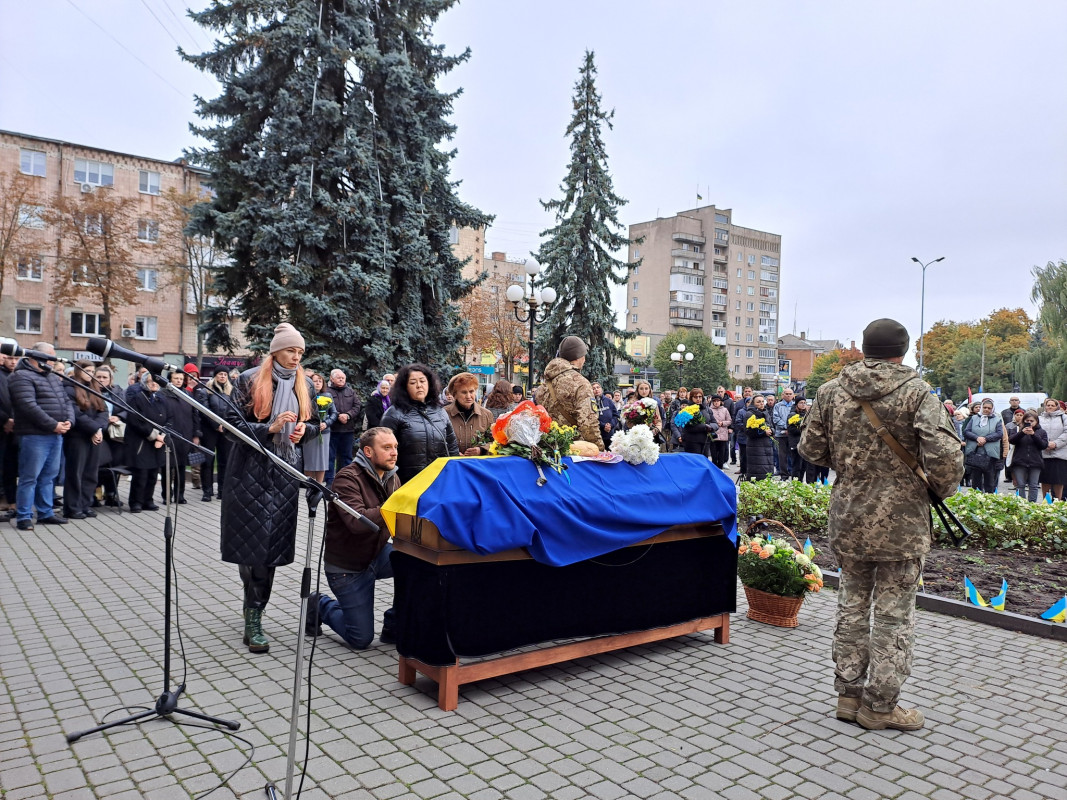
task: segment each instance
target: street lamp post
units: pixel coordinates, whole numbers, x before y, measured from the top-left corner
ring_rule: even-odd
[[[506,289],[506,297],[513,305],[516,318],[521,323],[529,322],[528,367],[529,391],[533,390],[534,370],[534,347],[535,323],[543,322],[547,315],[548,309],[557,299],[556,290],[551,287],[534,288],[534,281],[540,270],[539,264],[532,259],[527,259],[524,269],[529,278],[529,288],[524,284],[513,284]],[[525,311],[520,308],[524,301],[527,307]]]
[[[912,257],[912,261],[921,265],[922,271],[921,315],[920,324],[919,363],[919,373],[922,377],[924,366],[924,351],[923,344],[924,322],[925,284],[925,276],[926,268],[932,264],[942,261],[946,257],[940,257],[930,262],[923,264],[917,257]]]
[[[682,384],[683,368],[685,362],[692,362],[695,355],[691,352],[686,352],[686,346],[682,343],[678,343],[676,351],[670,353],[670,359],[675,362],[678,368],[679,376],[679,389]]]

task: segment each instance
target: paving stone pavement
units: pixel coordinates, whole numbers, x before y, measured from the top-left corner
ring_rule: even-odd
[[[726,647],[702,633],[463,687],[457,712],[438,710],[434,684],[421,676],[413,688],[398,683],[395,650],[376,641],[371,650],[355,653],[329,632],[319,640],[315,658],[308,778],[302,795],[309,800],[386,798],[555,799],[849,798],[1066,800],[1067,796],[1067,646],[919,611],[917,655],[904,698],[927,711],[928,727],[919,733],[869,732],[834,719],[830,651],[835,595],[827,590],[804,605],[799,629],[778,629],[745,620],[743,593]],[[66,743],[63,733],[84,729],[131,706],[150,705],[162,687],[162,511],[131,515],[102,510],[98,518],[24,533],[0,522],[0,797],[6,800],[108,798],[114,800],[190,798],[209,790],[244,761],[248,747],[219,733],[158,720]],[[211,798],[263,798],[267,781],[283,785],[298,610],[299,564],[279,570],[265,625],[272,642],[269,654],[252,656],[241,644],[241,600],[236,568],[218,561],[218,502],[202,503],[192,490],[190,504],[180,507],[175,550],[188,685],[182,706],[242,722],[240,734],[255,745],[254,758]],[[391,600],[392,582],[379,583],[379,615]],[[297,547],[302,556],[307,527],[302,517]],[[183,675],[180,653],[175,645],[175,676]]]

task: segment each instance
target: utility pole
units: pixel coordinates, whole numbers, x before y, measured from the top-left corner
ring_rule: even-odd
[[[986,342],[989,331],[987,327],[984,332],[982,347],[981,366],[980,382],[979,391],[980,393],[984,392],[984,370],[986,347]]]

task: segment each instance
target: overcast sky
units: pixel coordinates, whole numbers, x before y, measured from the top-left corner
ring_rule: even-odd
[[[926,326],[940,319],[975,319],[1003,306],[1028,308],[1032,266],[1067,257],[1067,4],[1058,0],[1010,3],[976,0],[866,3],[853,0],[749,2],[594,0],[464,0],[446,14],[436,27],[436,39],[454,53],[469,46],[472,58],[446,79],[445,88],[464,88],[455,108],[457,158],[452,165],[463,199],[497,216],[486,245],[522,257],[538,246],[538,233],[551,223],[537,201],[555,197],[569,157],[564,132],[571,113],[571,95],[585,48],[595,50],[604,105],[616,110],[614,131],[605,134],[617,192],[629,201],[619,217],[626,225],[694,207],[698,187],[706,202],[734,210],[734,223],[783,235],[780,332],[803,331],[820,338],[858,339],[871,318],[895,316],[918,337],[921,271],[909,258],[946,259],[927,270]],[[175,41],[195,51],[211,39],[184,17],[182,0],[39,0],[7,4],[0,34],[0,128],[170,160],[192,143],[193,93],[215,94],[216,86],[176,56]]]

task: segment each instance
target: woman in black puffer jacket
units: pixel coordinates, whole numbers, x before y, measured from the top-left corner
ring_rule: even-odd
[[[758,394],[754,396],[752,408],[746,414],[744,420],[744,429],[747,440],[747,453],[745,477],[750,480],[760,480],[774,473],[774,450],[775,444],[773,439],[766,429],[749,427],[748,423],[750,419],[757,418],[765,421],[767,428],[771,428],[771,415],[766,409],[766,401],[763,395]]]
[[[380,424],[394,432],[398,442],[398,476],[404,484],[438,457],[459,456],[457,438],[447,415],[440,404],[441,384],[436,374],[425,365],[412,364],[401,368],[390,392],[390,407],[383,416]]]
[[[295,557],[295,542],[300,493],[297,481],[261,452],[240,442],[230,452],[222,499],[220,544],[222,561],[237,564],[244,591],[244,644],[254,653],[269,651],[269,642],[262,629],[262,614],[269,601],[276,567],[291,564]],[[318,415],[313,406],[313,387],[300,364],[304,351],[304,339],[291,324],[282,323],[276,327],[268,355],[259,366],[240,373],[232,395],[233,405],[226,405],[221,416],[302,473],[303,467],[301,445],[319,436]]]
[[[88,361],[76,361],[72,378],[79,386],[67,384],[66,390],[75,407],[75,415],[72,427],[63,440],[66,463],[64,487],[64,515],[69,519],[83,519],[96,516],[91,506],[94,499],[99,464],[110,460],[108,446],[104,439],[104,433],[108,425],[108,415],[106,403],[95,395],[91,395],[82,387],[91,385],[95,372],[95,365]]]
[[[701,388],[690,389],[688,405],[697,405],[704,420],[703,422],[689,421],[681,430],[681,439],[684,452],[710,457],[711,441],[708,436],[718,430],[718,425],[714,420],[710,411],[704,404],[704,394]]]
[[[1042,452],[1048,448],[1048,433],[1040,427],[1038,413],[1032,410],[1025,412],[1020,425],[1008,424],[1017,429],[1009,433],[1009,441],[1014,448],[1011,465],[1014,481],[1021,495],[1031,502],[1037,502],[1039,498],[1039,489],[1041,470],[1043,466]]]

